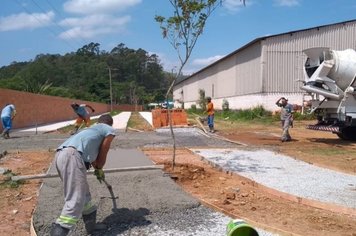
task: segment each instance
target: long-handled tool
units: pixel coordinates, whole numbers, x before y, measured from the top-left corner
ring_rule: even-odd
[[[113,201],[113,210],[116,210],[117,208],[116,199],[118,199],[118,197],[115,197],[113,190],[111,185],[107,183],[108,182],[104,179],[105,180],[101,180],[104,182],[110,193],[112,201]]]

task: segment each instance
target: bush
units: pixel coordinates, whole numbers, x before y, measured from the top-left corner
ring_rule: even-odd
[[[196,112],[197,111],[197,107],[196,104],[195,104],[191,105],[190,111],[191,110],[192,112]]]
[[[314,120],[318,118],[316,116],[315,113],[309,114],[303,114],[299,112],[295,112],[294,114],[293,112],[293,116],[294,120]]]
[[[229,104],[228,100],[224,99],[223,98],[222,106],[222,110],[225,111],[229,111]]]
[[[199,89],[199,99],[198,104],[200,108],[200,109],[205,110],[206,108],[206,101],[205,94],[205,90],[201,89]]]
[[[221,112],[217,112],[217,116],[219,116],[225,119],[229,117],[229,120],[241,120],[248,121],[246,120],[264,119],[268,119],[272,118],[272,114],[271,112],[264,109],[263,106],[258,106],[256,107],[251,109],[247,109],[241,110],[243,109],[237,110],[224,110]]]

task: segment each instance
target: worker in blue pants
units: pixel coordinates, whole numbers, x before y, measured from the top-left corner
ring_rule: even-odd
[[[6,139],[10,138],[10,134],[9,136],[10,131],[12,128],[12,121],[14,118],[16,114],[16,110],[14,105],[12,104],[6,104],[4,108],[2,109],[1,114],[1,122],[3,127],[3,131],[1,135],[2,137]]]

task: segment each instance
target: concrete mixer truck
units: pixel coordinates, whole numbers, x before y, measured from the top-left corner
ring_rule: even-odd
[[[310,112],[315,114],[318,120],[317,124],[313,125],[308,125],[307,128],[317,130],[330,131],[338,135],[339,138],[346,140],[356,140],[356,51],[351,49],[340,51],[331,50],[328,48],[312,48],[302,51],[308,56],[304,66],[304,75],[305,79],[301,88],[311,96],[310,105]]]

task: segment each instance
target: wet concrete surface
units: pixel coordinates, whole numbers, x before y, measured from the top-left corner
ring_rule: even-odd
[[[94,235],[150,235],[150,232],[157,226],[163,226],[164,230],[174,229],[178,226],[172,223],[172,219],[179,218],[175,215],[183,215],[189,210],[193,215],[200,211],[203,207],[194,199],[185,193],[168,177],[164,175],[162,171],[158,170],[150,170],[148,171],[143,171],[124,173],[111,173],[106,175],[107,182],[111,184],[113,188],[114,195],[118,197],[115,201],[117,208],[113,208],[114,204],[109,192],[105,185],[98,182],[94,176],[88,176],[88,180],[90,187],[93,200],[98,205],[98,221],[107,225],[109,229],[104,232],[97,231]],[[63,203],[61,184],[60,179],[49,179],[44,182],[39,195],[38,204],[33,216],[33,221],[38,235],[48,235],[50,229],[50,225],[60,213]],[[82,221],[81,220],[71,234],[73,235],[86,235]],[[184,227],[181,221],[192,224],[192,219],[187,220],[183,218],[174,223],[179,223],[180,227]],[[197,217],[195,226],[201,224],[201,219]]]
[[[99,231],[92,235],[213,235],[225,235],[226,225],[230,219],[224,215],[203,206],[195,199],[186,193],[171,179],[160,170],[147,170],[143,171],[112,173],[106,175],[107,182],[112,185],[114,193],[118,198],[116,202],[117,208],[113,209],[114,204],[109,192],[105,185],[98,182],[94,176],[88,174],[88,179],[93,200],[98,206],[98,221],[106,224],[109,228],[104,232]],[[107,163],[104,168],[124,167],[150,165],[150,160],[137,148],[144,147],[172,147],[172,139],[169,129],[164,129],[157,132],[148,132],[142,133],[117,131],[117,135],[112,144]],[[49,235],[50,225],[59,215],[63,204],[63,192],[60,178],[45,179],[39,193],[38,203],[33,215],[33,224],[38,235]],[[65,140],[69,135],[54,133],[44,133],[36,134],[28,132],[14,132],[9,140],[0,140],[0,151],[5,150],[10,151],[43,149],[48,150],[53,150]],[[177,147],[199,147],[203,146],[220,147],[236,147],[236,145],[219,140],[211,139],[197,133],[195,129],[177,129],[175,133]],[[82,221],[80,221],[70,235],[86,235]]]

